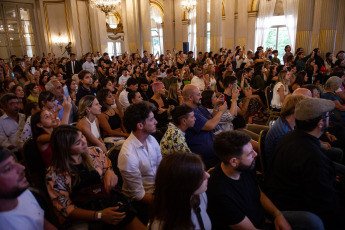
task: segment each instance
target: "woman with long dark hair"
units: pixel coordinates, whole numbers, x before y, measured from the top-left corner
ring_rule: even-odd
[[[116,186],[118,179],[113,170],[111,162],[99,148],[95,147],[88,148],[86,140],[81,131],[76,127],[64,125],[59,127],[52,133],[51,140],[51,145],[53,153],[52,161],[46,175],[46,180],[47,190],[54,207],[59,215],[61,224],[68,220],[70,225],[74,226],[76,220],[80,227],[81,222],[92,229],[136,229],[141,230],[145,229],[144,225],[135,217],[133,212],[124,201],[119,193],[114,192],[113,189]],[[120,210],[121,203],[123,205]]]
[[[211,222],[206,212],[207,202],[207,198],[205,192],[207,189],[207,183],[210,175],[204,171],[204,166],[201,159],[198,155],[191,153],[174,153],[166,156],[161,162],[158,168],[155,183],[155,194],[152,208],[151,223],[150,230],[168,230],[177,229],[181,230],[200,229],[211,229]]]

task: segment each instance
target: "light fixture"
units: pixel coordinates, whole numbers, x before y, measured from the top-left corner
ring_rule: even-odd
[[[184,0],[186,1],[182,1],[182,4],[181,2],[184,11],[186,11],[188,13],[193,10],[197,3],[196,0]]]
[[[114,10],[116,7],[122,1],[120,0],[89,0],[90,2],[91,7],[93,7],[95,6],[105,13],[107,14],[108,13]]]
[[[53,41],[56,45],[57,46],[59,47],[61,52],[62,52],[62,50],[66,43],[67,45],[68,41],[67,37],[65,37],[61,36],[61,33],[59,33],[57,37],[53,38]]]

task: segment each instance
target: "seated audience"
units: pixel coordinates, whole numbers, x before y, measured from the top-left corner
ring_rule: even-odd
[[[291,74],[289,71],[283,70],[279,72],[278,77],[277,83],[275,85],[273,89],[273,95],[271,103],[272,108],[279,110],[281,109],[281,106],[284,101],[284,100],[288,94],[290,94],[288,87],[290,81],[291,75]]]
[[[183,101],[182,92],[180,88],[177,83],[172,83],[168,89],[168,95],[167,100],[169,105],[173,105],[174,106],[182,105]]]
[[[89,146],[95,146],[99,147],[102,151],[106,153],[108,151],[107,150],[102,139],[100,134],[99,123],[97,116],[101,114],[101,107],[102,107],[96,97],[89,95],[83,97],[80,101],[79,106],[80,118],[77,124],[77,126],[81,131],[85,137],[87,141]]]
[[[30,102],[26,104],[25,109],[25,117],[27,118],[26,121],[24,128],[20,136],[19,141],[24,144],[32,135],[31,126],[31,116],[40,110],[38,103],[32,102]]]
[[[157,122],[154,117],[153,112],[155,108],[151,103],[145,102],[143,101],[130,105],[124,113],[124,124],[127,130],[131,133],[124,143],[119,154],[118,161],[118,165],[123,181],[122,192],[127,196],[135,200],[135,205],[138,211],[138,216],[145,224],[148,220],[147,212],[150,204],[152,205],[154,189],[154,182],[158,166],[162,158],[159,145],[155,138],[150,135],[156,131],[156,126]]]
[[[191,83],[193,85],[197,86],[201,92],[209,87],[209,81],[206,81],[204,78],[204,76],[202,70],[198,68],[199,69],[196,69],[194,73],[195,73],[195,76],[192,78]]]
[[[26,92],[27,100],[30,101],[38,103],[38,98],[40,91],[40,89],[38,85],[34,83],[31,83],[25,86]]]
[[[211,229],[211,222],[206,212],[207,202],[207,197],[205,193],[207,189],[207,183],[209,175],[205,170],[202,161],[200,157],[194,154],[186,152],[180,152],[166,156],[162,161],[158,168],[155,183],[155,195],[152,207],[151,223],[150,230],[177,229]]]
[[[299,88],[303,86],[303,85],[307,83],[308,79],[308,76],[306,72],[304,71],[302,71],[298,73],[297,74],[296,78],[294,82],[291,86],[292,91],[294,91]]]
[[[197,154],[201,156],[206,167],[208,169],[215,166],[218,162],[218,160],[214,153],[213,146],[213,142],[215,137],[214,133],[220,130],[219,123],[223,114],[224,114],[227,109],[227,103],[225,102],[219,107],[219,111],[213,116],[205,107],[201,105],[201,94],[199,88],[196,86],[191,84],[185,86],[182,93],[184,100],[184,104],[192,108],[196,119],[194,126],[186,130],[186,140],[189,147],[192,152]]]
[[[78,105],[80,100],[85,96],[88,95],[96,96],[96,90],[93,86],[92,88],[93,81],[92,76],[90,72],[85,70],[83,70],[79,72],[78,76],[80,81],[77,94],[76,95],[76,105]]]
[[[26,104],[26,100],[24,91],[22,87],[18,84],[13,86],[12,86],[10,90],[8,91],[11,93],[15,94],[18,98],[19,103],[20,113],[24,113],[24,108]]]
[[[128,100],[130,104],[133,104],[138,102],[143,101],[143,97],[142,97],[140,92],[138,91],[132,91],[128,93]]]
[[[276,148],[274,157],[271,169],[266,176],[266,191],[278,208],[282,210],[301,210],[311,212],[319,216],[322,220],[326,229],[344,229],[345,225],[345,211],[342,201],[343,196],[338,193],[337,188],[343,188],[344,184],[344,180],[337,180],[333,162],[321,151],[319,137],[324,133],[328,126],[329,120],[329,112],[334,109],[334,103],[330,101],[323,99],[306,98],[298,103],[295,108],[295,115],[296,129],[286,134],[279,142]]]
[[[22,147],[22,143],[19,142],[19,137],[22,132],[24,128],[25,122],[25,115],[19,112],[19,101],[16,95],[11,93],[7,93],[2,96],[0,100],[1,104],[1,108],[3,109],[4,113],[0,118],[0,146],[4,148],[9,150],[13,150],[17,151]]]
[[[180,151],[187,152],[191,152],[186,142],[185,133],[187,129],[194,126],[195,122],[195,118],[194,114],[193,109],[185,105],[183,105],[175,108],[172,115],[173,121],[169,123],[168,128],[163,137],[160,143],[161,152],[163,157],[164,157],[171,153]]]
[[[129,135],[124,128],[122,124],[123,113],[120,109],[111,107],[115,104],[115,100],[111,91],[107,89],[101,89],[97,94],[97,98],[101,106],[102,106],[101,109],[102,113],[97,116],[98,118],[99,124],[104,138],[109,137],[128,137]]]
[[[0,204],[0,226],[4,229],[11,229],[44,230],[57,230],[49,221],[47,221],[44,216],[44,210],[42,209],[34,196],[28,188],[29,184],[25,176],[25,168],[22,164],[17,163],[11,153],[1,148],[0,151]]]
[[[128,93],[131,91],[137,91],[138,89],[138,81],[134,78],[130,78],[126,81],[127,83],[127,88],[120,93],[119,97],[119,101],[122,111],[125,111],[126,109],[130,104],[128,98]]]
[[[215,151],[222,163],[211,171],[207,193],[209,201],[207,211],[209,215],[214,229],[232,229],[236,230],[245,229],[269,229],[265,221],[265,216],[272,218],[272,222],[276,229],[323,229],[322,223],[317,216],[307,212],[281,212],[259,187],[256,179],[255,168],[255,159],[257,155],[250,142],[250,137],[243,133],[236,131],[228,131],[217,135],[214,144]]]
[[[169,117],[174,106],[173,105],[169,105],[165,97],[166,90],[164,84],[161,82],[156,82],[154,83],[153,83],[152,87],[154,94],[149,101],[149,102],[153,103],[156,109],[154,112],[155,119],[157,120],[157,128],[167,127],[169,121]]]
[[[117,183],[118,179],[114,172],[110,161],[105,155],[100,148],[94,147],[88,148],[86,140],[81,131],[77,127],[63,125],[53,131],[51,144],[53,152],[53,158],[50,166],[47,171],[46,180],[47,190],[54,207],[58,214],[59,219],[63,224],[67,219],[72,226],[76,227],[82,223],[87,224],[90,228],[107,229],[117,226],[121,229],[145,229],[144,225],[136,218],[132,210],[128,207],[124,210],[119,210],[119,201],[122,201],[118,193],[114,192],[113,190]]]

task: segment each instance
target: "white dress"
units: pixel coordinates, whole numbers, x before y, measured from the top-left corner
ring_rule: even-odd
[[[281,86],[283,86],[284,90],[284,95],[287,95],[289,93],[288,88],[287,86],[284,86],[282,82],[277,82],[279,83],[276,83],[273,89],[273,98],[272,96],[271,104],[272,108],[279,109],[281,109],[282,103],[280,99],[280,96],[278,91]]]

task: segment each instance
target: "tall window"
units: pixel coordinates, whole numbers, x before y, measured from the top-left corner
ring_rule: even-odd
[[[163,40],[163,27],[162,29],[163,16],[161,11],[157,5],[153,4],[150,5],[151,26],[152,46],[152,51],[154,55],[158,52],[159,53],[161,54],[164,53]]]
[[[207,52],[210,52],[210,22],[208,22],[207,25]]]
[[[284,57],[285,52],[284,50],[285,46],[290,44],[287,28],[286,27],[285,16],[275,16],[274,18],[273,16],[274,25],[272,25],[269,31],[265,44],[265,48],[271,47],[278,50],[278,58],[282,60],[283,55]]]
[[[113,56],[117,56],[122,55],[121,44],[121,42],[109,41],[108,40],[108,44],[107,51],[110,57]]]
[[[21,6],[12,4],[0,4],[0,53],[2,58],[8,60],[10,55],[15,55],[21,57],[26,53],[30,58],[36,53],[35,40],[33,25],[31,14],[32,10],[30,5]]]

